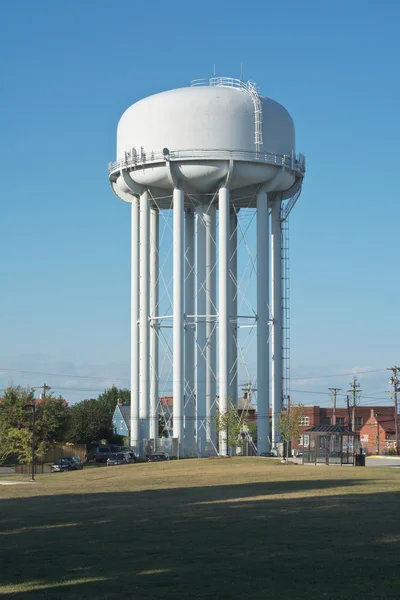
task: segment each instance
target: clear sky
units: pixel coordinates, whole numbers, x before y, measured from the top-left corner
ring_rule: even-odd
[[[21,0],[7,5],[0,23],[0,139],[2,223],[0,241],[2,291],[0,295],[0,388],[11,382],[34,385],[47,383],[71,402],[91,395],[113,382],[128,386],[130,266],[130,224],[128,207],[114,197],[107,183],[107,163],[115,159],[115,132],[119,117],[130,104],[154,92],[187,85],[192,79],[210,76],[215,63],[217,75],[238,77],[243,62],[243,78],[256,80],[262,93],[284,104],[295,120],[298,150],[307,156],[307,174],[303,193],[290,218],[292,382],[294,400],[310,404],[330,401],[327,395],[306,392],[326,392],[329,386],[347,387],[352,372],[357,372],[368,402],[375,397],[384,400],[388,377],[386,372],[365,373],[400,363],[398,300],[400,291],[399,264],[398,142],[400,135],[399,108],[400,4],[394,0],[321,2],[316,0],[273,2],[152,2],[91,0],[62,2]]]

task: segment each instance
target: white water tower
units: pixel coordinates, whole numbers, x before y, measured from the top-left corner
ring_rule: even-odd
[[[272,442],[269,429],[270,384],[270,326],[272,366],[272,411],[278,416],[282,408],[281,231],[281,202],[299,194],[305,171],[304,156],[296,154],[294,124],[288,112],[278,103],[259,94],[254,83],[215,77],[209,80],[197,80],[189,87],[163,92],[141,100],[128,108],[119,121],[117,135],[117,160],[109,165],[109,180],[117,197],[131,204],[132,242],[131,351],[131,445],[140,452],[142,440],[158,437],[159,371],[159,337],[162,324],[173,329],[173,384],[173,436],[179,440],[179,456],[202,455],[211,447],[223,455],[227,453],[226,431],[217,441],[213,421],[217,401],[223,413],[230,402],[236,403],[238,391],[237,366],[238,362],[237,337],[243,315],[238,315],[237,242],[238,212],[245,207],[256,211],[257,255],[255,265],[257,272],[256,310],[254,317],[256,329],[258,453],[268,451]],[[159,218],[173,208],[171,241],[173,256],[173,288],[171,315],[159,314]],[[270,286],[270,263],[272,267],[272,280]]]

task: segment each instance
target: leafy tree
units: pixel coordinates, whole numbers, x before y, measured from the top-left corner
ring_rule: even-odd
[[[244,423],[243,418],[239,418],[237,409],[230,400],[229,402],[227,411],[223,412],[218,409],[214,418],[217,433],[222,435],[218,436],[226,439],[228,448],[234,448],[243,444],[243,441],[241,435]]]
[[[304,414],[304,407],[301,403],[297,405],[291,405],[290,410],[286,410],[281,413],[278,423],[278,431],[286,447],[286,461],[288,460],[290,444],[293,438],[298,438],[301,432],[301,427],[300,422],[301,418]]]
[[[107,389],[101,394],[98,397],[98,401],[102,408],[105,412],[110,420],[110,426],[112,423],[112,417],[116,407],[118,400],[122,400],[123,404],[130,404],[131,398],[130,390],[125,388],[121,389],[114,385],[112,387]]]
[[[111,388],[107,389],[95,399],[87,399],[72,405],[69,412],[69,423],[67,435],[68,441],[75,443],[80,443],[91,444],[103,439],[109,439],[113,434],[113,428],[112,419],[117,403],[119,399],[126,403],[130,404],[130,391],[126,389],[119,389],[114,384]]]
[[[24,388],[20,386],[9,386],[4,394],[3,400],[0,405],[0,461],[13,455],[21,462],[27,462],[31,460],[32,446],[32,435],[33,419],[32,410],[27,409],[25,405],[35,405],[35,456],[41,456],[57,441],[62,441],[65,430],[68,416],[68,411],[64,400],[51,395],[45,398],[39,403],[34,402],[34,389]]]
[[[67,433],[68,442],[90,444],[104,438],[108,438],[112,433],[112,420],[107,411],[104,410],[104,406],[96,399],[87,399],[72,405],[69,412],[69,421]]]

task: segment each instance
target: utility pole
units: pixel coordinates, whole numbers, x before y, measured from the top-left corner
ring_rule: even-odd
[[[351,432],[352,429],[351,419],[350,406],[350,398],[349,394],[347,394],[346,399],[347,408],[348,416],[348,427]]]
[[[52,390],[50,389],[52,388],[45,383],[41,386],[38,386],[38,389],[43,389],[43,398],[47,397],[46,396],[46,391]]]
[[[32,481],[35,481],[35,425],[36,409],[36,405],[34,401],[32,404],[28,404],[24,405],[25,410],[26,409],[31,409],[32,411],[32,431],[31,450],[32,458],[31,456],[32,464],[32,471],[31,475]]]
[[[394,408],[395,416],[394,414],[395,424],[395,435],[396,453],[398,454],[398,408],[397,395],[399,388],[398,372],[400,371],[400,367],[395,366],[387,369],[393,372],[393,376],[389,379],[389,384],[393,385],[393,392]]]
[[[333,425],[336,425],[336,405],[337,395],[340,390],[341,392],[341,389],[339,388],[329,388],[330,392],[331,392],[331,396],[333,399]]]
[[[357,381],[357,377],[353,377],[353,381],[350,384],[350,388],[348,391],[351,395],[352,418],[352,430],[355,434],[356,431],[355,416],[355,410],[356,406],[358,403],[359,395],[361,392],[360,385]]]

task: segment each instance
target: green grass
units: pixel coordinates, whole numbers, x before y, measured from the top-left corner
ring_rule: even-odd
[[[400,530],[400,470],[385,468],[368,468],[285,466],[269,460],[239,458],[228,460],[196,460],[92,469],[76,472],[41,475],[33,485],[0,487],[0,596],[12,598],[124,600],[237,599],[311,600],[318,599],[388,599],[400,597],[399,552]]]

